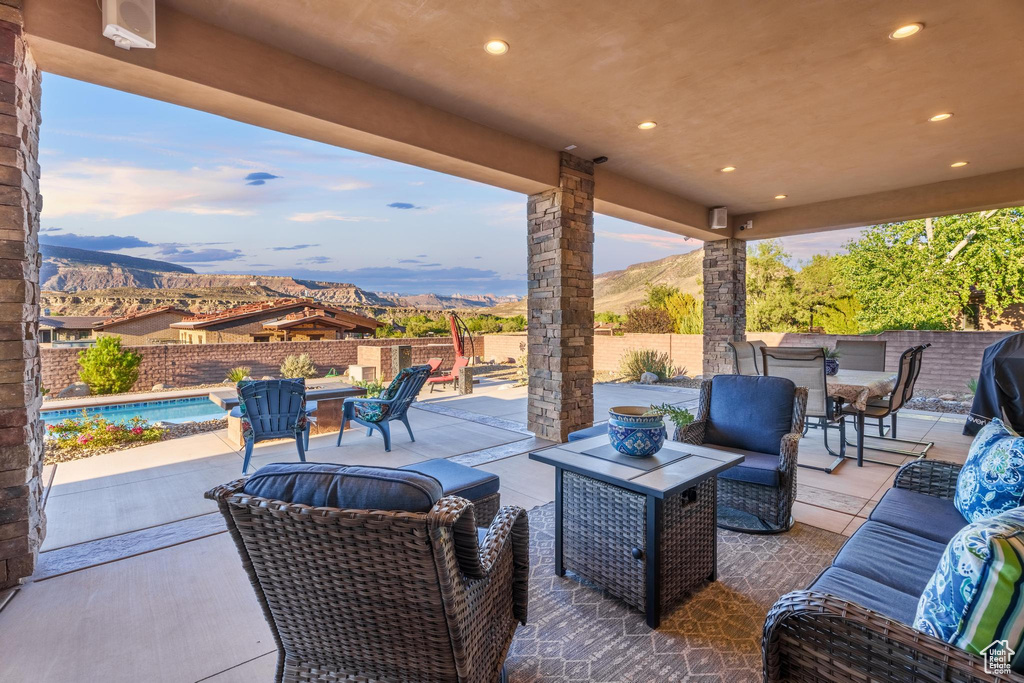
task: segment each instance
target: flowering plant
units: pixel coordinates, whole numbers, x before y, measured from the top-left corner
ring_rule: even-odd
[[[55,424],[47,425],[47,447],[59,450],[77,451],[82,450],[97,450],[128,443],[145,443],[159,441],[162,437],[164,429],[149,424],[146,420],[138,416],[122,422],[113,422],[99,415],[89,415],[84,410],[80,418],[67,418]]]

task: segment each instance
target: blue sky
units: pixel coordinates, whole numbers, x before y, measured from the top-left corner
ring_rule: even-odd
[[[189,109],[48,74],[44,77],[40,153],[43,201],[41,242],[168,260],[204,272],[272,274],[353,283],[371,291],[525,294],[525,195],[260,128]],[[600,272],[695,249],[701,242],[601,215],[595,218],[595,271]],[[798,259],[839,246],[849,237],[834,233],[788,240],[786,246]]]

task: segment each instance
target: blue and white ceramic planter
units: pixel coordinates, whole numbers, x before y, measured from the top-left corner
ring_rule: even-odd
[[[825,358],[825,374],[829,376],[833,376],[837,374],[840,368],[839,360],[833,357],[834,358]]]
[[[609,409],[608,434],[611,445],[619,452],[625,455],[635,457],[647,457],[655,454],[662,448],[666,437],[666,431],[662,415],[643,415],[649,409],[639,406],[621,406]]]

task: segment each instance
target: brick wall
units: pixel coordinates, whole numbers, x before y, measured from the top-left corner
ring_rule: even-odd
[[[886,341],[887,368],[896,368],[900,354],[909,347],[929,343],[933,344],[926,352],[917,386],[922,389],[960,393],[965,391],[968,380],[977,377],[985,347],[1015,332],[997,331],[973,332],[912,331],[888,331],[874,337],[813,334],[747,332],[747,340],[761,340],[770,346],[835,346],[836,339],[845,338],[861,340],[877,339]],[[651,334],[629,334],[621,336],[595,335],[594,340],[594,370],[613,372],[618,370],[621,358],[628,349],[655,349],[669,354],[675,368],[685,368],[689,377],[702,373],[702,335]],[[486,335],[486,359],[511,357],[516,358],[524,353],[525,335]]]
[[[412,346],[412,364],[424,364],[428,358],[439,357],[443,359],[442,368],[450,367],[455,357],[450,338],[391,339],[354,339],[307,342],[252,343],[185,345],[153,345],[128,347],[142,355],[139,379],[135,386],[135,390],[145,390],[159,383],[181,386],[221,382],[230,368],[238,366],[250,366],[253,377],[278,376],[280,366],[287,355],[306,353],[311,356],[318,369],[325,373],[332,368],[344,375],[349,365],[357,363],[358,346]],[[54,394],[78,379],[78,348],[43,348],[42,353],[42,384]],[[475,338],[475,350],[479,355],[485,346],[482,338]]]

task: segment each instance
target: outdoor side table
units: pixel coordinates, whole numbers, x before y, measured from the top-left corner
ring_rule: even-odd
[[[645,613],[647,625],[656,629],[663,613],[704,582],[717,579],[716,475],[744,460],[743,455],[668,440],[658,454],[644,459],[620,455],[610,444],[606,434],[531,453],[531,459],[555,466],[555,573],[562,577],[568,569]]]

